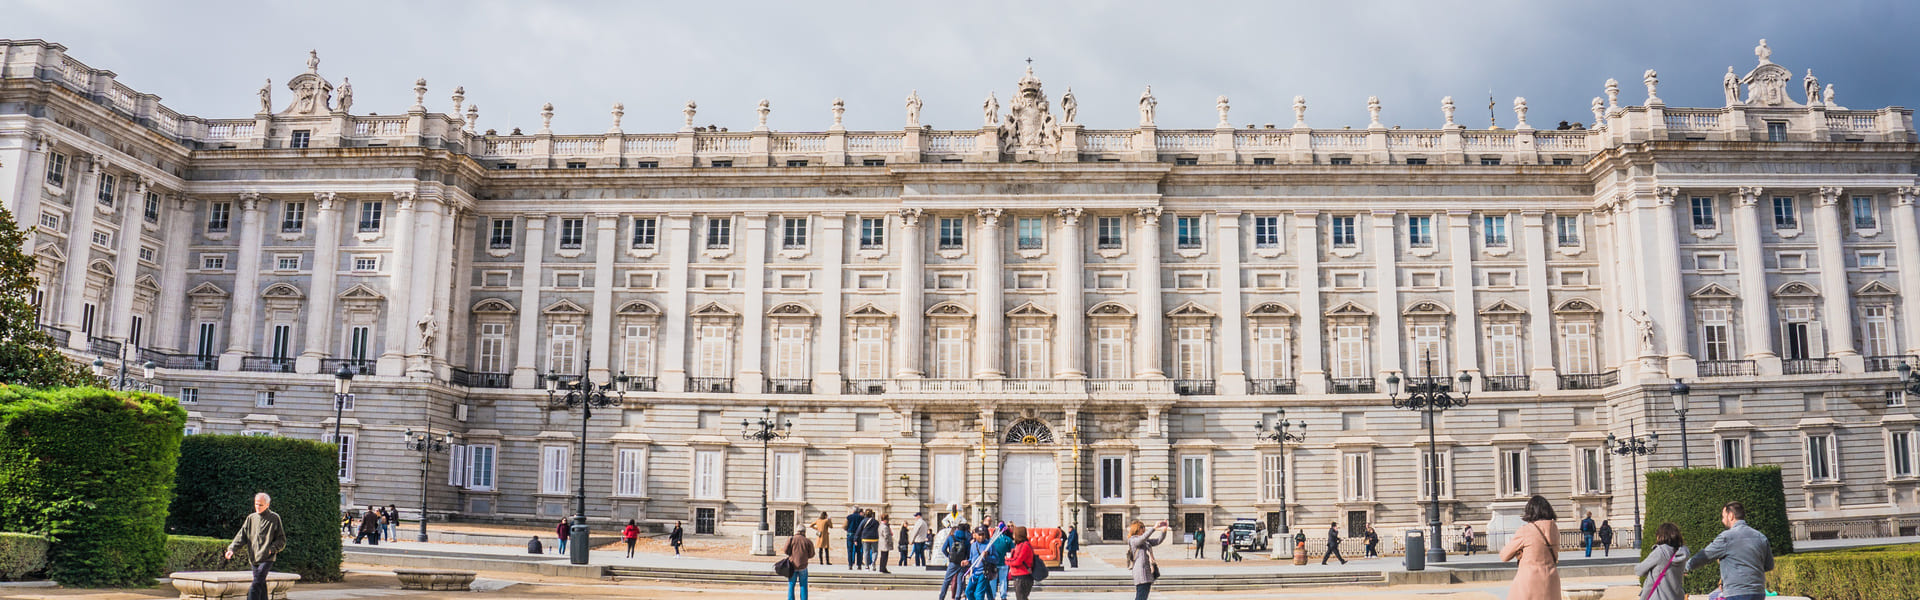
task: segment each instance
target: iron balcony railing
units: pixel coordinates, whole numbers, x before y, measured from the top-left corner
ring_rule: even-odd
[[[657,377],[653,376],[627,376],[626,381],[626,391],[633,392],[652,392],[657,391]]]
[[[1832,358],[1806,358],[1802,359],[1788,359],[1783,361],[1783,373],[1787,375],[1832,374],[1840,372],[1840,365],[1838,359]]]
[[[1559,376],[1560,388],[1568,390],[1602,389],[1618,384],[1619,372],[1615,370],[1597,374],[1563,374]]]
[[[1483,378],[1482,390],[1492,392],[1527,391],[1531,388],[1531,377],[1526,375],[1509,375],[1505,376],[1490,376]]]
[[[41,331],[49,335],[60,346],[64,347],[70,343],[72,333],[68,330],[51,325],[45,324],[39,324],[38,326]]]
[[[1375,393],[1375,379],[1368,377],[1358,378],[1332,378],[1332,393],[1339,394]]]
[[[1179,395],[1216,395],[1216,381],[1211,379],[1183,379],[1174,381],[1174,392]]]
[[[1913,357],[1902,355],[1879,355],[1866,357],[1865,362],[1866,372],[1887,372],[1896,370],[1900,364],[1913,362]]]
[[[159,368],[182,370],[217,370],[217,357],[212,355],[201,356],[197,355],[168,353],[150,349],[142,348],[136,354],[142,362],[151,361]]]
[[[106,357],[119,357],[123,349],[123,344],[118,341],[89,335],[87,338],[90,352],[96,355]]]
[[[778,394],[811,394],[813,382],[809,379],[766,378],[766,392]]]
[[[734,381],[732,377],[691,377],[688,381],[688,391],[706,393],[732,393]]]
[[[327,358],[320,361],[320,373],[330,375],[336,373],[341,366],[345,366],[356,376],[371,375],[375,374],[375,361],[368,359],[345,359]]]
[[[1280,379],[1258,379],[1250,380],[1250,393],[1258,395],[1289,395],[1297,393],[1297,385],[1295,380],[1290,378]]]
[[[295,369],[295,360],[291,358],[279,357],[242,356],[241,371],[252,372],[287,373],[293,373]]]
[[[1749,360],[1712,360],[1698,362],[1698,369],[1700,377],[1716,377],[1753,376],[1755,372],[1755,361]]]
[[[850,379],[843,382],[843,393],[850,395],[879,395],[887,392],[887,380],[854,380]]]

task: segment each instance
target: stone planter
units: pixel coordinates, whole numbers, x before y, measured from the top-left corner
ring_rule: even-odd
[[[170,575],[172,585],[179,593],[180,600],[241,600],[247,598],[253,577],[252,573],[247,571],[219,571],[215,572],[178,572]],[[285,600],[294,583],[301,578],[298,574],[273,572],[267,576],[269,598],[273,600]]]
[[[400,581],[402,589],[409,590],[458,591],[470,591],[470,586],[475,577],[475,572],[443,569],[425,569],[395,568],[394,572]]]

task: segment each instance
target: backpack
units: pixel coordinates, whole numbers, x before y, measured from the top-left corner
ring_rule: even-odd
[[[969,559],[971,539],[956,539],[948,544],[947,559],[950,564],[957,565]]]
[[[1030,576],[1035,583],[1043,582],[1050,574],[1045,562],[1037,556],[1033,556],[1030,560]]]

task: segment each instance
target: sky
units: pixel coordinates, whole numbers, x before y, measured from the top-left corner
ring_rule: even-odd
[[[426,78],[428,110],[446,112],[456,84],[480,110],[480,128],[538,130],[542,103],[555,105],[555,133],[599,134],[611,126],[610,106],[624,103],[626,133],[679,130],[688,99],[700,105],[696,124],[750,130],[759,100],[770,100],[775,131],[820,131],[830,126],[832,100],[844,98],[848,129],[898,129],[905,124],[904,98],[914,89],[925,102],[921,121],[938,129],[976,129],[989,91],[1006,107],[1029,60],[1055,107],[1070,85],[1080,105],[1078,122],[1093,130],[1136,127],[1141,90],[1151,84],[1161,128],[1212,128],[1216,96],[1230,97],[1232,123],[1291,125],[1293,96],[1306,96],[1309,123],[1317,128],[1366,127],[1366,98],[1379,96],[1386,125],[1433,129],[1441,124],[1440,98],[1453,96],[1461,124],[1488,126],[1490,90],[1499,126],[1514,126],[1513,98],[1526,97],[1535,128],[1592,119],[1588,107],[1609,77],[1621,81],[1623,105],[1642,103],[1644,71],[1656,69],[1667,106],[1723,106],[1721,79],[1729,65],[1742,75],[1755,66],[1754,45],[1766,37],[1775,61],[1802,77],[1808,68],[1850,109],[1920,105],[1920,49],[1912,43],[1920,2],[1808,1],[1600,1],[1086,2],[1003,1],[555,2],[470,0],[465,2],[0,0],[0,39],[46,39],[180,113],[210,118],[245,118],[256,112],[262,80],[272,78],[276,112],[292,97],[284,82],[305,70],[308,49],[319,51],[321,75],[336,84],[352,78],[355,114],[400,114],[413,103],[413,80]]]

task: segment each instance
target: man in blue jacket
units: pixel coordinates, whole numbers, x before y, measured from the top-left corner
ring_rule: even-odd
[[[973,537],[968,560],[968,575],[966,600],[986,600],[992,597],[993,580],[997,578],[997,568],[989,559],[991,552],[988,537],[988,528],[983,524],[973,531]]]
[[[971,532],[965,523],[959,521],[941,542],[938,550],[947,560],[939,600],[946,600],[950,589],[954,599],[959,600],[965,595],[965,576],[971,564],[968,559],[972,554]]]
[[[857,570],[861,567],[863,555],[860,544],[860,534],[862,530],[864,517],[862,512],[858,507],[854,507],[852,511],[846,518],[845,530],[849,570]]]
[[[1079,547],[1079,535],[1077,529],[1077,525],[1071,525],[1066,533],[1063,550],[1066,559],[1071,568],[1078,568],[1077,554]]]
[[[1007,586],[1010,571],[1006,567],[1006,560],[1016,544],[1008,532],[1010,524],[1005,522],[1001,522],[991,543],[987,560],[996,570],[993,580],[993,591],[996,597],[1001,600],[1005,600],[1007,596]]]
[[[1744,507],[1739,501],[1725,503],[1722,512],[1722,523],[1728,528],[1720,534],[1703,550],[1687,560],[1687,569],[1692,571],[1711,559],[1719,561],[1723,600],[1762,600],[1766,597],[1765,572],[1775,567],[1767,537],[1762,533],[1748,526],[1744,519]]]
[[[1591,514],[1590,510],[1580,524],[1580,532],[1582,535],[1585,557],[1590,558],[1596,530],[1596,526]]]

